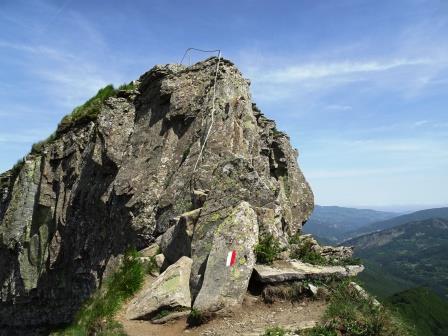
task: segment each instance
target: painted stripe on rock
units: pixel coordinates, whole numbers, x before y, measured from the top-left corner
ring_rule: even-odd
[[[235,264],[236,260],[236,251],[234,250],[228,252],[226,263],[226,266],[229,267]]]

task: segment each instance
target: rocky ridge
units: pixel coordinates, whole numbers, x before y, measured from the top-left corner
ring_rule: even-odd
[[[274,122],[266,118],[251,100],[249,83],[229,60],[212,58],[189,67],[174,65],[157,66],[141,76],[132,89],[121,91],[104,102],[96,119],[74,124],[59,130],[55,139],[39,152],[28,155],[23,164],[0,176],[0,330],[34,330],[69,323],[80,306],[102,282],[117,258],[131,247],[142,249],[156,242],[160,244],[165,259],[162,271],[182,257],[191,259],[189,286],[193,305],[201,309],[214,311],[240,304],[255,263],[253,251],[259,235],[272,234],[286,247],[289,238],[299,231],[313,210],[313,194],[297,164],[298,152],[292,148],[287,135],[277,130]],[[228,252],[234,253],[232,267],[226,266]],[[219,71],[214,81],[218,61]]]

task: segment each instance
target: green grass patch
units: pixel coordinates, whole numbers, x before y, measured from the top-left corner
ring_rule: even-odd
[[[124,335],[121,330],[119,324],[113,320],[114,316],[118,311],[125,300],[129,298],[140,289],[143,283],[145,275],[145,266],[138,258],[138,252],[131,250],[125,254],[122,265],[106,282],[102,289],[97,291],[83,306],[76,316],[73,325],[62,331],[54,334],[57,335],[71,335],[75,336],[88,335]]]
[[[86,102],[82,105],[75,108],[72,113],[64,117],[59,124],[58,129],[66,129],[70,127],[75,124],[80,124],[86,122],[91,121],[96,119],[100,111],[101,106],[108,98],[116,95],[117,91],[112,84],[110,84],[105,87],[99,90],[95,96],[91,98]]]
[[[277,326],[273,327],[271,327],[267,328],[262,336],[284,336],[287,334],[287,330],[281,327]]]
[[[117,91],[123,90],[124,91],[130,91],[135,90],[137,86],[136,85],[134,81],[131,82],[126,84],[126,83],[119,86]]]
[[[415,326],[419,336],[441,336],[448,335],[448,301],[441,298],[429,288],[417,287],[393,295],[385,300],[385,304],[391,309],[398,313],[410,324]]]
[[[108,98],[116,96],[119,91],[132,91],[138,86],[133,82],[120,85],[117,90],[112,84],[110,84],[99,90],[95,96],[91,98],[82,105],[77,107],[69,114],[63,117],[59,124],[56,132],[52,134],[46,139],[33,144],[31,151],[32,154],[41,154],[45,146],[55,141],[60,133],[61,133],[75,125],[78,125],[86,123],[90,121],[95,121],[99,114],[102,106]]]
[[[374,306],[372,298],[363,298],[356,290],[349,286],[349,280],[340,283],[334,288],[325,314],[323,324],[312,329],[303,334],[309,336],[331,336],[335,335],[358,336],[396,336],[415,335],[414,331],[408,326],[396,315],[383,306]]]
[[[258,263],[267,264],[272,264],[273,261],[278,258],[278,255],[284,250],[280,246],[280,241],[271,234],[268,234],[260,238],[259,243],[256,245],[254,250],[256,255],[257,261]]]

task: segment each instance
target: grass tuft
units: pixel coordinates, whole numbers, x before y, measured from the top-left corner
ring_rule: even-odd
[[[188,314],[187,322],[189,327],[193,327],[201,325],[207,322],[207,317],[199,310],[195,308],[192,308],[189,315]]]
[[[110,97],[116,96],[119,91],[131,91],[135,89],[137,85],[133,82],[120,85],[116,90],[112,84],[110,84],[99,90],[95,96],[91,98],[82,105],[77,107],[68,115],[63,118],[59,124],[56,132],[51,135],[46,139],[33,144],[31,151],[32,154],[41,154],[45,146],[53,142],[57,139],[57,135],[75,125],[82,124],[87,122],[96,120],[102,106],[106,100]]]
[[[267,329],[265,331],[263,335],[264,336],[284,336],[287,334],[287,330],[284,329],[284,328],[277,326],[275,327],[270,327]]]
[[[116,95],[117,91],[112,84],[110,84],[105,87],[99,90],[95,96],[91,98],[86,102],[82,105],[75,108],[72,113],[64,117],[61,121],[58,127],[58,130],[64,130],[74,125],[96,120],[101,108],[102,104],[110,97]]]
[[[373,304],[373,299],[362,297],[356,290],[349,286],[349,279],[338,284],[333,291],[324,318],[324,324],[311,329],[304,334],[308,336],[332,336],[336,335],[355,336],[396,336],[415,335],[412,329],[404,324],[399,318],[384,307]]]
[[[145,268],[143,264],[139,259],[138,252],[134,249],[127,252],[124,257],[122,265],[106,282],[103,289],[94,294],[83,306],[76,316],[74,324],[68,328],[54,335],[75,336],[88,335],[124,335],[118,322],[114,321],[113,318],[120,308],[123,302],[139,290],[143,284],[145,273]]]

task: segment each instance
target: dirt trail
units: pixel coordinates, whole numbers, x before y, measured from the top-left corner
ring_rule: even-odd
[[[296,303],[286,302],[277,302],[271,305],[264,304],[259,297],[252,296],[248,294],[245,299],[241,308],[227,316],[218,317],[210,322],[199,327],[188,329],[185,318],[162,325],[153,324],[147,321],[132,321],[126,320],[121,313],[117,318],[123,325],[126,333],[130,336],[170,336],[185,335],[198,336],[202,335],[207,336],[258,336],[263,333],[265,329],[271,326],[281,326],[291,330],[307,328],[313,326],[323,315],[326,305],[324,301],[314,301],[305,299],[301,302]]]

